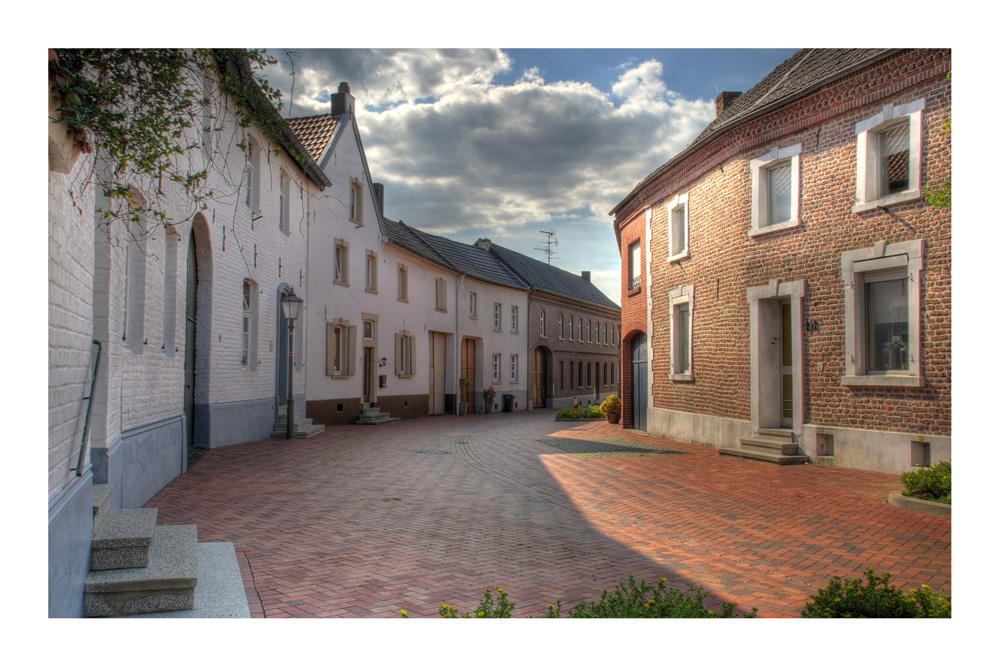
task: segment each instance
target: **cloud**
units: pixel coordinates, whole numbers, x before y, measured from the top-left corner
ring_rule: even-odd
[[[329,108],[322,95],[346,79],[358,102],[358,120],[374,180],[386,185],[386,214],[416,227],[469,243],[482,236],[539,259],[540,229],[554,230],[561,240],[556,264],[571,271],[590,270],[598,277],[617,276],[620,262],[609,212],[638,182],[686,146],[714,116],[714,101],[684,99],[664,84],[662,65],[654,60],[626,66],[609,92],[575,80],[546,83],[537,68],[528,67],[511,85],[495,84],[496,74],[510,70],[510,58],[498,50],[431,50],[385,51],[322,50],[301,52],[295,86],[295,115],[323,113]],[[618,288],[606,292],[618,301]],[[282,87],[275,74],[271,82]]]

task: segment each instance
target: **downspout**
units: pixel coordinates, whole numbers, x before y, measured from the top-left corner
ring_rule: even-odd
[[[527,311],[528,317],[528,334],[525,338],[526,348],[526,353],[525,357],[527,362],[525,365],[527,369],[528,376],[526,384],[527,390],[527,394],[525,398],[525,405],[535,409],[532,401],[534,376],[533,371],[533,356],[531,352],[531,335],[530,330],[533,325],[533,319],[531,316],[531,306],[535,289],[530,289],[528,293]]]
[[[459,410],[458,405],[461,398],[461,386],[459,380],[462,372],[461,363],[462,344],[463,340],[460,328],[461,292],[464,281],[465,275],[461,274],[456,284],[455,314],[456,320],[456,328],[454,376],[456,391],[456,399],[453,406],[454,414],[458,417]]]
[[[86,459],[87,447],[90,425],[90,420],[92,408],[92,399],[98,375],[102,346],[100,341],[93,339],[92,344],[97,346],[96,358],[94,359],[94,363],[89,395],[83,399],[88,401],[85,416],[85,422],[82,435],[79,455],[77,465],[75,470],[77,477],[81,477],[84,463]]]

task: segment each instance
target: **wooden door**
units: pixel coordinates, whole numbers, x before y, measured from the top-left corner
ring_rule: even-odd
[[[534,408],[543,408],[547,406],[547,377],[546,356],[545,351],[541,348],[536,348],[534,352],[533,361],[532,388],[532,399]]]

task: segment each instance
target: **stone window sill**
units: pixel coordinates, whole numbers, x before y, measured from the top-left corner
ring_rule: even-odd
[[[841,385],[847,386],[864,387],[890,387],[919,388],[924,386],[923,378],[915,375],[864,375],[860,376],[841,376]]]

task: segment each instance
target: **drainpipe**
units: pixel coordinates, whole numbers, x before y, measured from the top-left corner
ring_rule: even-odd
[[[535,409],[532,401],[534,376],[533,371],[533,355],[531,349],[531,335],[530,330],[533,326],[534,320],[531,315],[531,306],[535,289],[530,289],[528,293],[527,311],[528,317],[528,328],[527,335],[525,339],[526,345],[526,353],[525,358],[527,362],[525,365],[527,370],[528,376],[525,386],[527,387],[527,394],[525,398],[526,408]]]
[[[464,281],[465,275],[461,274],[456,283],[455,316],[456,320],[454,376],[456,391],[456,399],[453,406],[454,414],[458,416],[458,407],[461,397],[461,387],[459,381],[462,372],[461,359],[463,339],[460,327],[461,315],[461,292]]]

